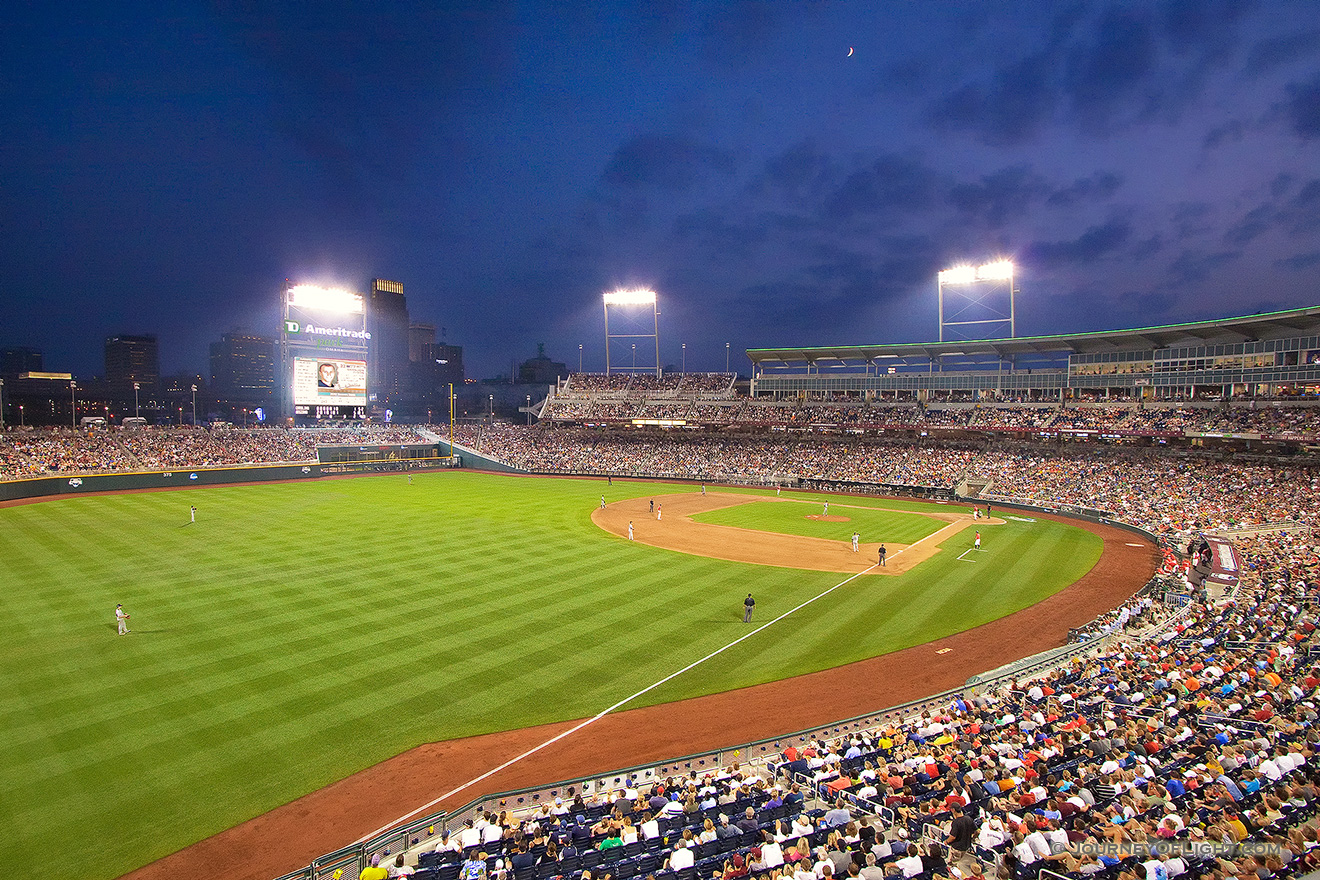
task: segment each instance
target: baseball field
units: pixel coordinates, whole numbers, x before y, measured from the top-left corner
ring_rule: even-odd
[[[0,826],[0,869],[15,873],[55,857],[59,875],[110,879],[421,744],[593,715],[744,636],[743,597],[755,595],[754,625],[789,616],[627,705],[654,705],[783,679],[923,644],[1032,606],[1083,576],[1100,557],[1101,538],[1076,526],[1023,516],[972,520],[965,506],[768,491],[595,480],[549,479],[448,472],[72,498],[0,509],[0,596],[7,635],[0,649]],[[129,635],[117,636],[113,612],[118,602],[131,614]],[[871,568],[882,541],[890,554],[885,570]]]

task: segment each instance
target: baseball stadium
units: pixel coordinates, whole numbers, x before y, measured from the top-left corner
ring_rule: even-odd
[[[1316,447],[1320,424],[1320,306],[1209,322],[1072,335],[746,351],[752,375],[629,370],[570,374],[529,407],[528,425],[487,419],[432,425],[44,429],[0,434],[0,555],[6,566],[3,719],[4,865],[85,878],[312,878],[492,876],[517,880],[774,876],[834,858],[833,876],[1111,877],[1218,876],[1245,857],[1268,878],[1307,872],[1316,849]]]

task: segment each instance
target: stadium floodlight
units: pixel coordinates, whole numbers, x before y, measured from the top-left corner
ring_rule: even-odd
[[[613,306],[636,305],[648,305],[655,304],[657,298],[655,291],[644,289],[636,289],[634,290],[619,290],[603,294],[605,304]]]
[[[966,334],[965,328],[975,327],[975,336],[966,338],[986,338],[998,328],[1006,329],[1009,339],[1016,336],[1015,286],[1014,282],[1015,266],[1011,260],[998,260],[975,266],[964,263],[938,272],[939,341],[945,341],[945,328],[957,328],[960,333]],[[951,314],[946,318],[946,289],[952,287],[947,296],[954,301]]]
[[[961,284],[972,283],[976,280],[977,274],[977,270],[971,266],[959,266],[944,270],[939,272],[939,282],[942,284]]]
[[[990,280],[1007,279],[1012,277],[1014,273],[1014,264],[1010,261],[1005,260],[983,265],[977,268],[976,273],[977,280]]]
[[[603,294],[605,328],[606,374],[609,375],[614,367],[611,355],[612,344],[615,340],[646,339],[654,343],[654,362],[650,365],[636,366],[636,342],[632,343],[633,360],[630,367],[623,368],[631,372],[654,372],[657,377],[661,374],[659,348],[658,319],[659,311],[657,293],[652,289],[639,288],[635,289],[620,289]],[[623,322],[628,332],[610,332],[610,309],[624,309]],[[648,312],[651,319],[649,327],[642,327]]]
[[[361,314],[364,310],[364,300],[362,296],[348,291],[321,287],[313,285],[296,285],[289,288],[289,304],[296,307],[313,311]]]

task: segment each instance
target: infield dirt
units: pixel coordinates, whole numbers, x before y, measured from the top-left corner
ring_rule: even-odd
[[[592,520],[597,526],[626,539],[631,522],[635,541],[665,549],[730,561],[817,571],[849,573],[865,572],[873,567],[881,542],[860,543],[858,552],[853,552],[849,542],[768,532],[695,521],[692,517],[705,512],[746,504],[765,503],[784,503],[802,506],[799,501],[759,495],[682,493],[619,501],[592,512]],[[910,545],[886,541],[887,565],[870,573],[893,575],[904,573],[940,552],[938,544],[971,525],[974,519],[957,509],[921,511],[919,515],[947,523],[941,529]],[[837,522],[848,521],[846,516],[811,514],[803,518]],[[650,511],[649,502],[659,502],[665,516],[658,520]],[[975,520],[979,525],[1002,525],[1005,520],[994,518]],[[851,505],[832,501],[834,509],[847,511]]]

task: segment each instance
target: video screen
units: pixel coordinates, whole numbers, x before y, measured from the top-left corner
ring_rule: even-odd
[[[320,358],[294,357],[293,362],[293,393],[295,405],[316,406],[344,406],[365,407],[367,400],[367,366],[365,361],[340,359],[331,357]]]

